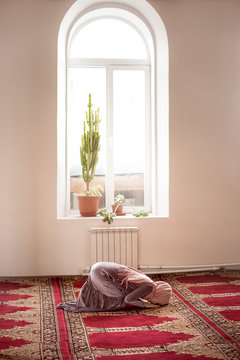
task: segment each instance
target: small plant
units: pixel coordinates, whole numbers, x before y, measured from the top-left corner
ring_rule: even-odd
[[[133,216],[138,217],[147,217],[149,214],[143,210],[141,210],[137,211],[137,212],[133,214]]]
[[[92,189],[90,187],[90,183],[93,179],[95,175],[95,171],[98,160],[98,155],[100,148],[100,141],[99,124],[101,120],[99,118],[99,109],[93,113],[92,107],[93,105],[91,101],[91,94],[89,94],[88,110],[86,113],[86,121],[84,121],[84,131],[81,140],[80,153],[80,157],[82,169],[82,173],[83,179],[86,184],[86,191],[80,195],[92,196]],[[94,195],[101,195],[101,191],[94,191]]]
[[[123,204],[125,202],[125,198],[124,195],[120,194],[119,194],[115,196],[114,200],[114,204],[117,205]]]
[[[120,194],[119,194],[115,196],[114,200],[114,204],[112,206],[113,213],[117,214],[121,214],[123,210],[123,203],[125,202],[125,198],[124,195]]]
[[[103,222],[108,222],[108,224],[111,224],[113,222],[113,218],[116,216],[115,213],[110,212],[107,208],[103,208],[98,210],[97,215],[99,215],[103,217]]]
[[[98,210],[97,215],[99,215],[103,217],[103,222],[108,222],[108,224],[111,224],[113,222],[113,218],[116,217],[117,213],[117,210],[121,204],[122,205],[125,201],[125,199],[124,195],[119,194],[115,196],[114,201],[113,210],[112,212],[106,208],[103,208]]]

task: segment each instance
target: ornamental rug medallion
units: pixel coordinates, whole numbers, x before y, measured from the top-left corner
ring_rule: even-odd
[[[71,313],[56,308],[56,303],[74,300],[78,293],[86,278],[80,277],[45,278],[27,279],[0,279],[0,360],[5,359],[11,360],[38,359],[129,360],[216,360],[223,359],[240,360],[240,273],[235,272],[210,273],[168,274],[160,278],[170,283],[173,289],[173,295],[170,304],[156,309],[145,309],[129,308],[123,311],[102,312],[94,313]],[[152,280],[157,280],[161,277],[155,275]]]

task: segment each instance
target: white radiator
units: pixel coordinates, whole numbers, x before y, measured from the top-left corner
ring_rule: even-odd
[[[102,261],[108,261],[126,265],[138,268],[138,239],[139,227],[104,227],[102,228],[90,228],[91,238],[91,265],[97,262]]]

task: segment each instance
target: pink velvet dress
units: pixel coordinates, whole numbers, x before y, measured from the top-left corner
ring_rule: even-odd
[[[113,310],[123,309],[130,305],[138,307],[144,307],[144,303],[143,299],[149,295],[153,291],[155,284],[150,278],[137,270],[126,266],[111,262],[100,262],[93,265],[89,277],[81,289],[77,300],[65,303],[61,303],[56,307],[73,312],[89,312]]]

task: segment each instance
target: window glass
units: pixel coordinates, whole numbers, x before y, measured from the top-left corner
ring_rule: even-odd
[[[68,103],[68,126],[67,130],[68,138],[68,163],[70,174],[70,207],[78,209],[77,200],[73,194],[83,191],[85,185],[82,179],[80,157],[80,152],[81,136],[83,132],[83,122],[86,118],[86,114],[89,94],[90,92],[92,96],[93,109],[95,110],[100,109],[100,115],[101,121],[100,125],[101,139],[99,156],[99,160],[96,168],[95,179],[91,182],[91,186],[95,183],[100,184],[105,188],[106,158],[106,77],[106,70],[103,68],[70,68],[68,74],[69,80]],[[100,206],[105,207],[105,198],[103,195]]]
[[[114,70],[113,75],[113,131],[114,177],[114,191],[115,195],[119,193],[124,194],[126,201],[126,205],[133,206],[144,206],[144,184],[145,162],[145,104],[146,100],[145,89],[145,70]]]
[[[134,28],[123,21],[112,19],[100,19],[91,22],[80,29],[74,38],[70,48],[70,57],[77,58],[101,58],[134,59],[147,59],[147,54],[146,47],[142,38]]]

